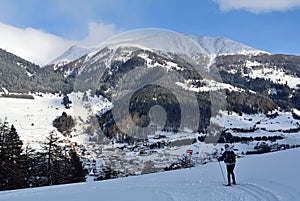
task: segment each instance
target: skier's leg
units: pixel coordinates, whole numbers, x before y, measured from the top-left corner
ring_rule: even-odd
[[[231,173],[231,169],[230,165],[226,165],[227,171],[228,185],[232,184],[231,183],[230,175]]]
[[[232,166],[232,173],[231,171],[232,176],[233,184],[236,184],[235,175],[233,171],[234,171],[235,165],[234,163]]]
[[[233,171],[235,167],[235,164],[233,164],[232,167],[232,173],[231,171],[232,179],[232,183],[235,184],[236,184],[235,180],[235,176]]]

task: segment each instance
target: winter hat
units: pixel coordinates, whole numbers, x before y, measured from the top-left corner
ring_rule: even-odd
[[[225,144],[225,151],[232,151],[232,150],[228,144]]]

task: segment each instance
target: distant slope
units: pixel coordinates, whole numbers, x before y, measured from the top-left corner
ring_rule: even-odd
[[[95,49],[91,48],[81,47],[75,45],[71,47],[61,55],[52,61],[48,63],[51,64],[61,64],[68,63],[77,59],[84,55],[89,53],[93,51]]]
[[[17,56],[6,51],[2,49],[0,49],[0,73],[1,77],[0,82],[0,88],[10,89],[13,88],[20,91],[25,89],[24,85],[26,85],[29,81],[31,77],[35,76],[38,70],[39,70],[39,66],[36,65]],[[19,82],[19,80],[22,80],[22,83]]]
[[[298,158],[300,153],[300,149],[293,149],[291,150],[256,156],[247,157],[243,159],[238,159],[236,169],[236,176],[238,185],[230,187],[223,186],[223,180],[219,165],[215,162],[189,169],[145,175],[136,177],[131,177],[100,182],[95,182],[38,188],[12,191],[0,192],[0,199],[7,201],[41,201],[51,201],[55,200],[62,201],[80,201],[85,200],[94,201],[98,200],[113,201],[122,200],[141,201],[193,201],[197,200],[202,201],[216,201],[225,200],[229,201],[242,200],[248,201],[257,200],[284,201],[297,200],[300,194],[300,190],[298,173],[300,166]],[[223,163],[222,165],[223,171],[225,171]]]
[[[54,72],[53,68],[49,67],[40,68],[40,66],[34,64],[13,54],[0,49],[0,90],[3,88],[9,92],[27,93],[30,92],[71,92],[72,88],[72,80],[70,79],[66,80],[62,75]]]

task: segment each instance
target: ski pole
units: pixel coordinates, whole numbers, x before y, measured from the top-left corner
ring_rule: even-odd
[[[220,169],[221,169],[222,177],[223,175],[224,184],[226,184],[226,182],[223,170],[221,165],[219,161],[218,161]]]

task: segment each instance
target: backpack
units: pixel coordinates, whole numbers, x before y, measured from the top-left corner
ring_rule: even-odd
[[[227,151],[226,156],[224,162],[227,163],[235,163],[236,161],[236,156],[234,152],[232,151],[228,152]]]

